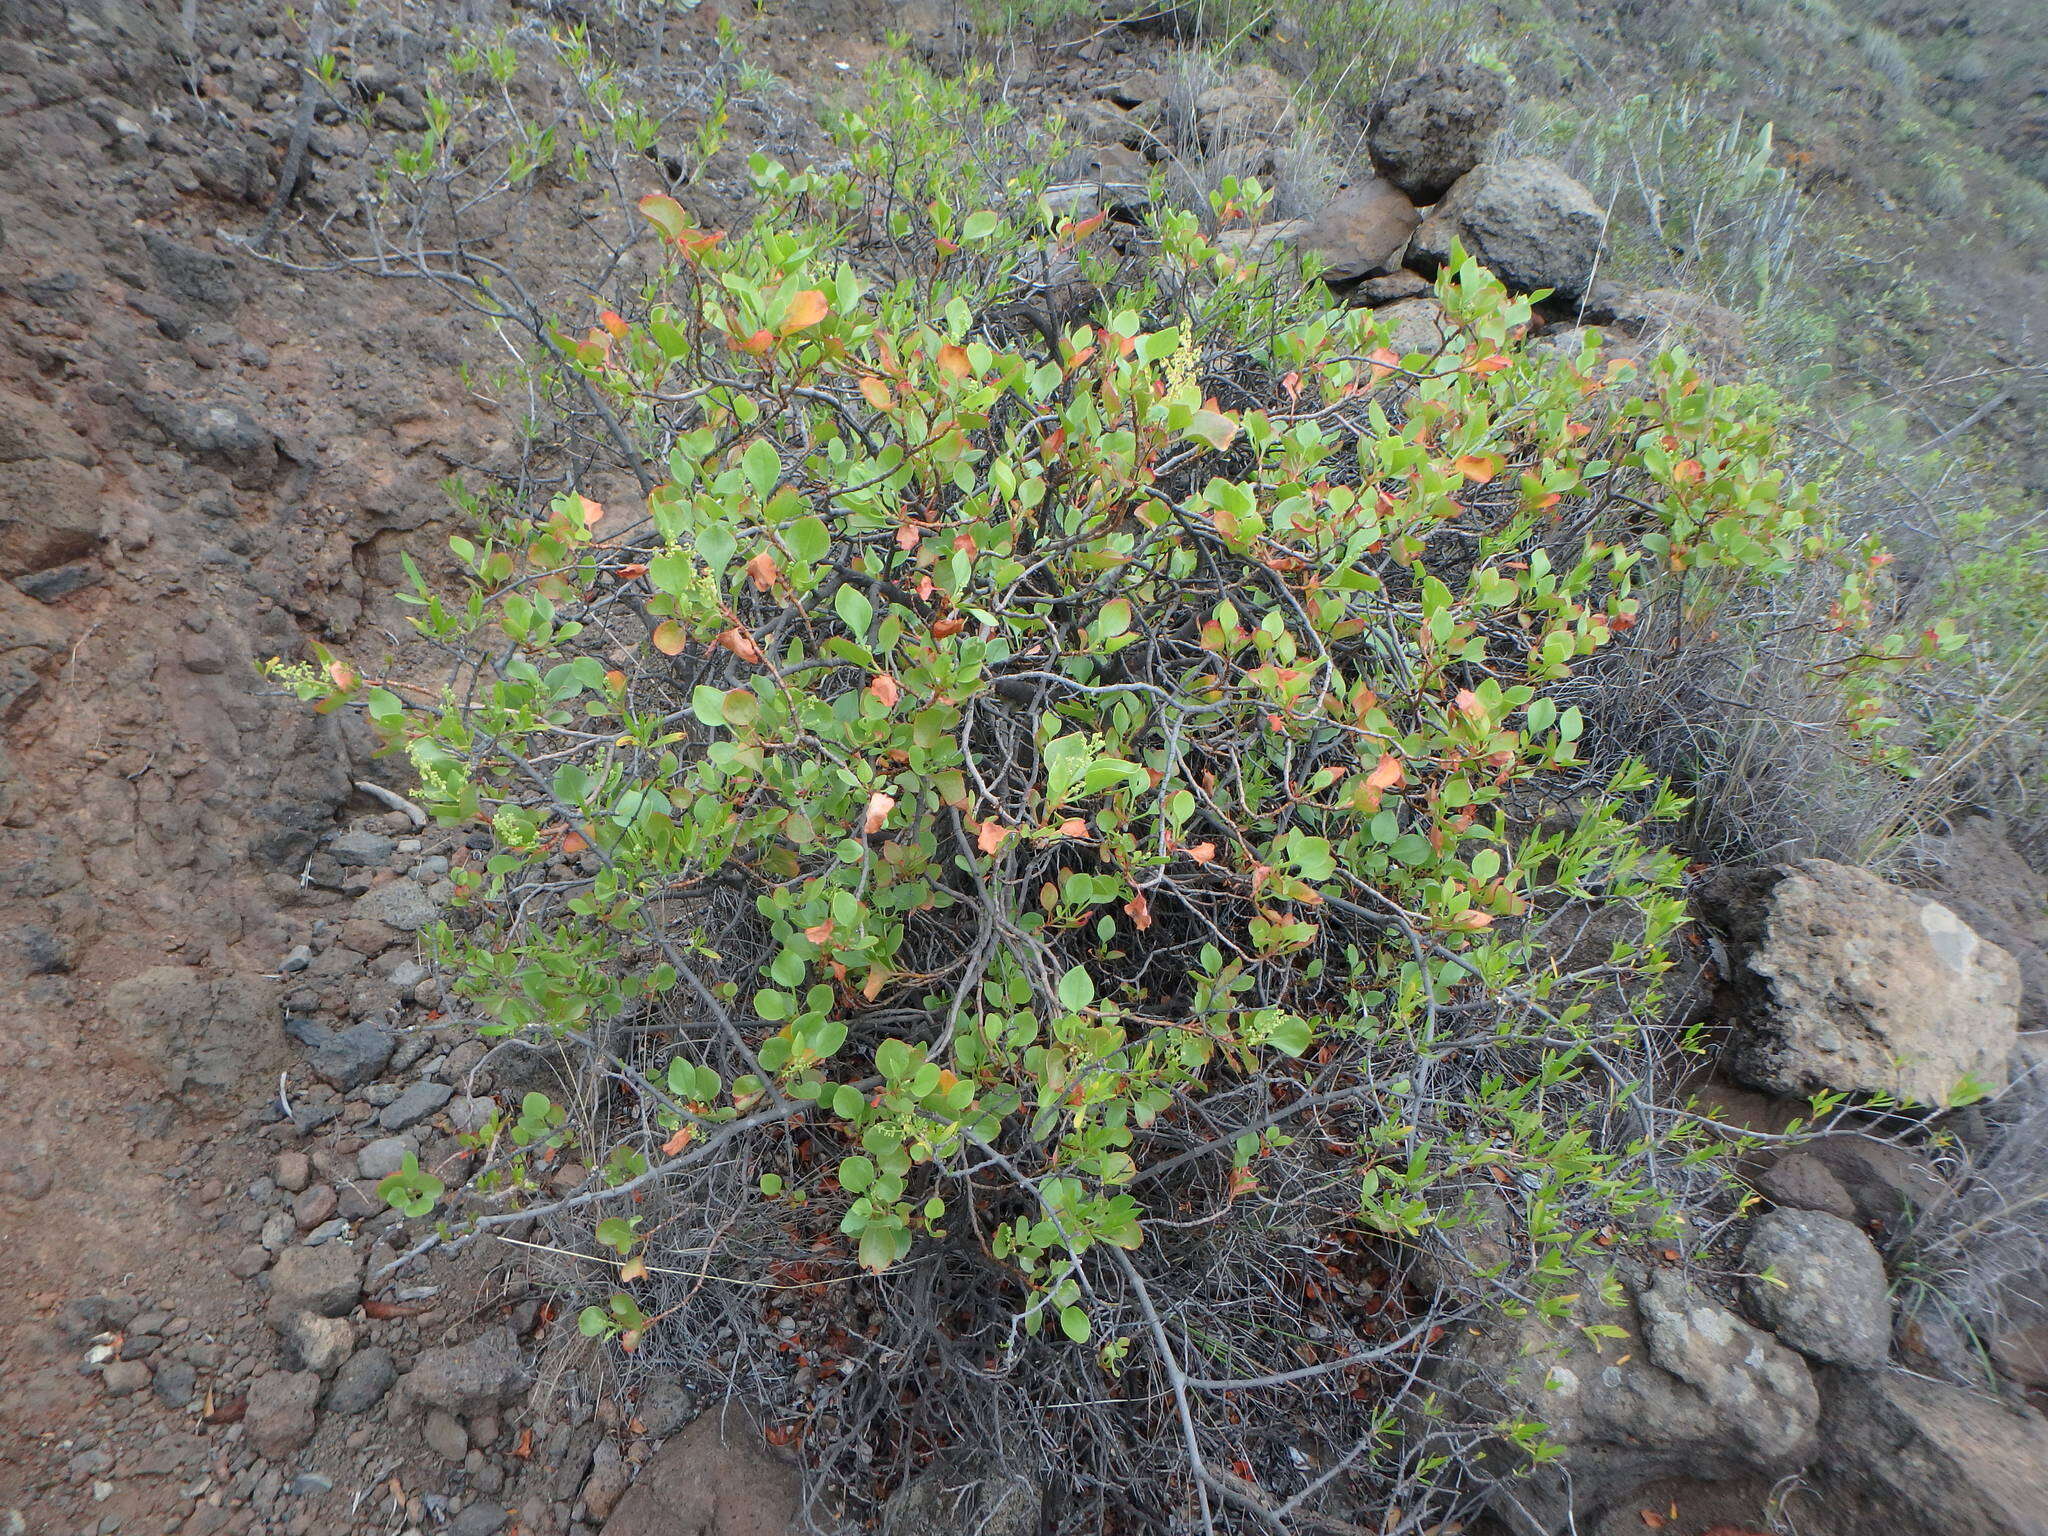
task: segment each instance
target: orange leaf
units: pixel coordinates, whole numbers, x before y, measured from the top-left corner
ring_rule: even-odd
[[[1153,919],[1149,910],[1149,905],[1143,892],[1138,892],[1123,908],[1126,914],[1131,917],[1135,927],[1142,932],[1152,927]]]
[[[366,1317],[375,1320],[387,1320],[419,1316],[428,1310],[427,1306],[419,1304],[408,1305],[375,1298],[363,1302],[362,1308]]]
[[[771,590],[779,575],[779,568],[771,551],[763,549],[746,563],[745,570],[758,591],[765,592]]]
[[[964,628],[965,619],[958,614],[938,621],[931,626],[931,634],[936,639],[948,638],[958,633]]]
[[[880,831],[897,803],[894,798],[877,790],[870,797],[863,818],[862,835],[868,836]]]
[[[893,708],[900,698],[900,688],[893,675],[885,673],[875,675],[868,686],[868,692],[878,700],[886,709]]]
[[[883,989],[892,973],[881,967],[874,967],[868,974],[863,983],[861,991],[865,1000],[872,1002]]]
[[[629,327],[622,317],[610,309],[606,309],[601,312],[599,319],[601,325],[613,338],[623,339],[628,333]]]
[[[1105,209],[1078,223],[1072,224],[1064,231],[1064,238],[1071,240],[1080,240],[1090,234],[1105,222],[1108,210]]]
[[[1455,708],[1469,720],[1478,721],[1483,719],[1485,715],[1484,707],[1470,689],[1459,689],[1454,700]]]
[[[646,575],[649,568],[647,564],[635,562],[614,567],[613,574],[616,579],[622,582],[630,581]]]
[[[1233,1168],[1229,1173],[1226,1193],[1227,1199],[1233,1201],[1241,1195],[1251,1192],[1258,1187],[1256,1178],[1248,1168]]]
[[[715,643],[751,665],[760,663],[763,658],[758,646],[747,631],[738,627],[733,627],[720,632]]]
[[[577,498],[586,528],[595,525],[603,518],[605,510],[602,504],[579,494]]]
[[[353,687],[358,679],[354,669],[339,660],[328,663],[327,674],[334,685],[339,688],[346,689]]]
[[[802,934],[807,940],[822,947],[832,936],[835,925],[833,920],[829,918],[824,922],[805,929]]]
[[[900,524],[896,534],[896,543],[900,552],[909,553],[916,549],[922,538],[922,530],[917,523],[907,520]]]
[[[819,289],[800,291],[791,302],[780,327],[781,335],[788,336],[817,324],[830,313],[826,295]]]
[[[1698,460],[1689,458],[1675,465],[1673,469],[1673,478],[1681,483],[1694,484],[1698,483],[1704,478],[1704,469]]]
[[[1469,454],[1460,456],[1453,461],[1453,468],[1468,480],[1482,484],[1490,482],[1499,470],[1499,462],[1493,455],[1475,455]]]
[[[941,347],[937,357],[937,364],[940,369],[957,379],[965,379],[972,372],[971,365],[965,350],[956,345],[948,344]]]
[[[1062,836],[1086,841],[1090,835],[1086,822],[1079,818],[1066,818],[1061,824],[1058,830]]]
[[[1215,843],[1206,841],[1189,847],[1186,851],[1191,858],[1199,864],[1206,864],[1212,861],[1216,855]]]
[[[690,228],[688,214],[674,198],[658,193],[642,197],[637,204],[639,211],[653,223],[666,239],[677,240]]]
[[[516,1459],[530,1460],[533,1454],[533,1442],[534,1430],[529,1426],[522,1429],[512,1453]]]
[[[1401,784],[1405,778],[1405,771],[1402,761],[1392,754],[1382,754],[1373,770],[1367,775],[1367,783],[1370,788],[1381,791]]]
[[[994,855],[1012,831],[993,819],[989,819],[981,823],[976,835],[977,846],[983,854]]]
[[[1400,367],[1401,357],[1390,348],[1382,346],[1368,355],[1368,361],[1373,364],[1372,382],[1376,384]]]
[[[613,690],[622,690],[626,686],[627,680],[625,673],[618,669],[610,669],[605,674],[605,681],[608,687]]]
[[[775,339],[771,332],[763,328],[744,338],[734,338],[734,345],[753,355],[764,355],[773,348]]]
[[[671,619],[660,623],[653,632],[652,641],[656,649],[669,656],[679,655],[688,644],[688,635],[681,625]]]
[[[861,393],[873,408],[882,411],[888,411],[894,408],[893,395],[887,383],[878,376],[869,375],[861,378],[858,385]]]
[[[672,1157],[684,1150],[693,1138],[695,1127],[689,1124],[684,1124],[664,1143],[661,1150],[663,1155]]]
[[[579,854],[587,850],[589,845],[586,839],[574,831],[563,834],[559,851],[564,855]]]

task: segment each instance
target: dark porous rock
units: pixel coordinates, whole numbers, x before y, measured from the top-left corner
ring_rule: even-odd
[[[1911,1536],[2048,1536],[2048,1422],[2038,1412],[2007,1407],[1975,1392],[1892,1371],[1859,1372],[1834,1367],[1824,1378],[1827,1402],[1820,1459],[1808,1475],[1830,1531]]]
[[[358,899],[352,910],[353,918],[375,920],[407,933],[415,932],[438,921],[441,913],[419,883],[409,879],[397,879],[375,888]]]
[[[1823,1160],[1809,1151],[1796,1150],[1782,1156],[1756,1178],[1756,1187],[1776,1205],[1795,1210],[1821,1212],[1845,1220],[1856,1220],[1859,1214],[1857,1206],[1845,1187]]]
[[[81,562],[16,577],[14,586],[26,595],[42,603],[54,603],[101,581],[104,576],[103,570],[96,565]]]
[[[197,1372],[189,1362],[171,1361],[157,1368],[151,1383],[154,1394],[165,1406],[175,1409],[183,1408],[190,1403],[196,1392]]]
[[[1882,1259],[1862,1229],[1838,1217],[1812,1211],[1781,1209],[1757,1217],[1744,1250],[1743,1263],[1748,1272],[1747,1291],[1752,1307],[1782,1342],[1819,1361],[1857,1367],[1881,1366],[1888,1354],[1892,1328],[1887,1279]]]
[[[1381,276],[1369,278],[1359,284],[1348,296],[1352,304],[1375,308],[1428,295],[1432,291],[1429,280],[1412,271],[1404,269]]]
[[[1409,247],[1409,265],[1432,276],[1448,264],[1454,241],[1516,293],[1550,290],[1566,303],[1577,298],[1592,278],[1605,228],[1604,214],[1585,187],[1548,159],[1528,157],[1481,166],[1462,178],[1422,221]]]
[[[390,862],[396,850],[396,840],[365,829],[349,829],[335,836],[326,846],[326,850],[340,865],[352,867],[380,867]]]
[[[226,470],[237,487],[252,488],[268,485],[276,478],[280,465],[276,434],[255,421],[241,405],[229,400],[202,401],[190,404],[164,396],[142,395],[135,398],[136,409],[159,428],[174,447],[197,462]]]
[[[1504,120],[1508,94],[1501,76],[1475,63],[1437,66],[1393,85],[1372,105],[1368,120],[1368,145],[1376,170],[1419,203],[1433,203],[1479,163]]]
[[[370,1346],[353,1353],[340,1367],[325,1397],[324,1405],[329,1411],[352,1415],[366,1412],[380,1403],[397,1379],[396,1365],[391,1351],[381,1346]]]
[[[512,1400],[527,1385],[528,1373],[510,1329],[499,1326],[466,1343],[423,1351],[403,1380],[404,1392],[413,1402],[460,1417],[490,1413]]]
[[[881,1536],[946,1536],[959,1531],[976,1531],[985,1536],[1036,1536],[1044,1497],[1038,1485],[1026,1477],[1001,1470],[991,1457],[957,1457],[940,1461],[899,1488],[885,1506],[880,1526]]]
[[[103,1388],[109,1397],[124,1397],[140,1391],[150,1384],[152,1374],[148,1365],[139,1360],[121,1359],[107,1364],[102,1371]]]
[[[362,1289],[363,1255],[347,1243],[330,1241],[314,1245],[296,1245],[282,1250],[270,1272],[269,1305],[273,1316],[283,1318],[302,1311],[330,1318],[345,1317],[359,1302]]]
[[[179,243],[154,231],[144,231],[142,238],[153,268],[165,288],[182,302],[223,316],[235,310],[241,301],[229,263],[223,258]]]
[[[320,1377],[310,1372],[271,1371],[255,1378],[249,1386],[243,1422],[244,1434],[257,1453],[270,1460],[281,1460],[304,1448],[311,1440],[316,1429],[317,1406],[321,1385]]]
[[[785,1536],[794,1526],[800,1501],[797,1470],[778,1461],[766,1450],[760,1428],[737,1412],[704,1414],[681,1434],[668,1441],[648,1461],[603,1528],[603,1536],[672,1536],[681,1531],[720,1536]]]
[[[2018,1036],[2019,972],[2012,958],[1929,897],[1892,886],[1867,870],[1810,858],[1784,867],[1722,871],[1701,885],[1700,908],[1727,937],[1737,1015],[1723,1067],[1733,1078],[1769,1092],[1800,1099],[1819,1091],[1886,1095],[1920,1105],[1945,1105],[1965,1086],[1991,1092],[2003,1087]]]
[[[1327,284],[1337,285],[1386,274],[1398,268],[1420,216],[1407,196],[1391,183],[1375,177],[1338,195],[1307,222],[1293,239],[1300,248],[1318,253],[1327,264],[1322,275]]]
[[[384,1129],[394,1132],[406,1130],[437,1112],[447,1103],[453,1092],[449,1085],[430,1081],[420,1081],[410,1085],[379,1114],[379,1123]]]
[[[455,1516],[446,1528],[446,1536],[498,1536],[508,1525],[511,1513],[502,1505],[486,1499],[467,1506]]]
[[[374,1024],[364,1022],[336,1032],[312,1020],[294,1018],[286,1020],[285,1032],[310,1050],[308,1065],[317,1077],[346,1093],[374,1079],[390,1060],[397,1042],[393,1032]]]

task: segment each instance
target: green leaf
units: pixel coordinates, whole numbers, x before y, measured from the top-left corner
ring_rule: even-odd
[[[1266,1043],[1292,1057],[1300,1057],[1308,1048],[1312,1039],[1312,1027],[1306,1019],[1290,1015],[1284,1017],[1275,1025],[1266,1038]]]
[[[726,723],[724,708],[726,695],[723,691],[700,683],[692,691],[692,712],[699,721],[707,725],[722,726]]]
[[[1092,1004],[1096,995],[1093,979],[1084,966],[1076,965],[1068,970],[1059,980],[1057,995],[1062,1006],[1071,1011],[1078,1011]]]
[[[1061,1309],[1060,1320],[1062,1331],[1069,1340],[1078,1344],[1088,1342],[1091,1334],[1091,1325],[1087,1314],[1077,1306],[1069,1305]]]
[[[856,640],[865,641],[873,620],[873,605],[869,598],[853,584],[843,582],[834,594],[834,610]]]
[[[995,211],[981,210],[968,216],[962,227],[962,237],[969,241],[979,241],[993,234],[1001,224],[1001,218]]]
[[[851,1193],[858,1194],[868,1189],[874,1181],[876,1174],[875,1164],[866,1156],[856,1154],[843,1159],[838,1166],[837,1176],[842,1188]]]
[[[831,549],[831,535],[823,521],[815,516],[809,516],[796,523],[783,537],[792,559],[807,565],[814,565],[826,559]]]
[[[780,477],[781,469],[780,458],[774,447],[764,439],[757,438],[746,449],[742,458],[742,468],[757,496],[764,499],[773,491]]]

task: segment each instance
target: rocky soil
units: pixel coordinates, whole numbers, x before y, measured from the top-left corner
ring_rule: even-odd
[[[294,270],[253,259],[298,119],[300,32],[268,6],[206,8],[194,46],[175,6],[122,0],[25,0],[0,14],[0,1002],[13,1025],[0,1083],[0,1232],[14,1304],[0,1315],[0,1529],[21,1533],[453,1531],[461,1535],[783,1530],[797,1507],[794,1474],[711,1384],[628,1380],[563,1317],[511,1228],[461,1256],[398,1263],[431,1229],[379,1200],[376,1184],[411,1161],[456,1187],[490,1159],[492,1118],[550,1070],[547,1058],[477,1040],[417,951],[488,835],[422,826],[344,716],[315,717],[262,681],[256,663],[327,640],[361,661],[405,666],[400,552],[433,559],[449,473],[513,470],[518,425],[462,375],[490,352],[488,330],[427,288]],[[1774,1479],[1804,1470],[1820,1501],[1803,1529],[1876,1530],[1838,1512],[1880,1508],[1899,1530],[2041,1531],[2048,1426],[2023,1398],[2048,1388],[2048,1348],[2026,1318],[1990,1341],[2006,1403],[1928,1377],[1964,1374],[1963,1346],[1894,1303],[1886,1266],[1908,1210],[1942,1199],[1943,1175],[1917,1154],[1844,1136],[1755,1169],[1769,1206],[1728,1277],[1621,1268],[1588,1316],[1623,1339],[1591,1360],[1575,1340],[1501,1335],[1461,1362],[1473,1390],[1562,1419],[1573,1479],[1527,1479],[1493,1511],[1512,1530],[1643,1528],[1643,1508],[1678,1530],[1765,1516]],[[1783,1117],[1772,1093],[1944,1089],[2031,1070],[2019,1032],[2048,1026],[2042,906],[2010,849],[1928,847],[1919,898],[1826,864],[1731,877],[1706,904],[1722,935],[1733,1046],[1722,1101],[1764,1125]],[[1240,241],[1247,261],[1320,250],[1341,299],[1386,305],[1422,344],[1437,314],[1424,280],[1456,236],[1519,286],[1559,289],[1558,345],[1588,319],[1647,336],[1677,322],[1736,347],[1740,320],[1679,296],[1623,294],[1593,283],[1599,212],[1576,182],[1540,159],[1476,166],[1504,104],[1467,71],[1408,86],[1377,119],[1358,174]],[[1186,90],[1160,38],[1113,31],[1014,63],[1025,103],[1064,107],[1090,134],[1063,190],[1076,211],[1128,206],[1149,156],[1267,169],[1291,111],[1284,82],[1259,72]],[[445,7],[366,6],[350,37],[350,69],[383,99],[371,127],[319,116],[299,206],[344,213],[365,186],[376,134],[408,130]],[[938,11],[816,6],[731,17],[803,91],[875,58],[891,25],[942,57],[961,37]],[[894,1505],[894,1528],[1035,1529],[1037,1500],[971,1477],[980,1513],[937,1484]],[[797,113],[767,106],[736,124],[736,148],[789,148]],[[737,159],[708,175],[703,196],[738,202]],[[671,47],[708,47],[710,10]],[[550,1187],[572,1192],[587,1171],[560,1166]]]

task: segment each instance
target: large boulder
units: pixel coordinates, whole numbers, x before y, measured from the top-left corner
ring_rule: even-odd
[[[272,1074],[283,1056],[277,1036],[278,987],[266,978],[247,974],[211,975],[197,967],[159,964],[108,987],[105,1009],[156,1064],[166,1089],[175,1094],[224,1095]]]
[[[1316,253],[1328,263],[1322,275],[1329,284],[1343,284],[1397,270],[1420,216],[1407,196],[1388,181],[1373,178],[1338,195],[1293,236],[1295,245]]]
[[[1566,302],[1579,298],[1593,277],[1606,217],[1585,187],[1548,159],[1529,157],[1480,166],[1458,181],[1422,222],[1410,243],[1409,264],[1430,275],[1449,263],[1455,241],[1515,292],[1549,289]]]
[[[1502,77],[1472,62],[1437,66],[1391,86],[1372,106],[1368,123],[1368,147],[1376,170],[1419,203],[1433,203],[1478,164],[1503,122],[1508,96]]]
[[[1780,1340],[1816,1360],[1857,1367],[1880,1366],[1888,1355],[1891,1332],[1891,1315],[1885,1266],[1863,1230],[1839,1217],[1811,1211],[1779,1209],[1757,1217],[1744,1251],[1748,1296],[1756,1312]]]
[[[1701,906],[1725,935],[1739,1015],[1723,1065],[1735,1079],[1776,1094],[1802,1098],[1819,1091],[1882,1095],[1929,1106],[1949,1103],[1966,1084],[1989,1091],[2004,1087],[2017,1036],[2020,977],[2011,956],[1982,938],[1947,907],[1923,895],[1894,888],[1868,871],[1815,859],[1767,869],[1722,872],[1702,887]]]
[[[2031,867],[2011,842],[2000,822],[1984,817],[1970,817],[1912,839],[1902,849],[1903,878],[1950,908],[1982,937],[2011,953],[2022,976],[2021,1029],[2048,1030],[2048,879]]]
[[[741,1414],[705,1413],[678,1436],[665,1443],[646,1463],[603,1527],[603,1536],[784,1536],[795,1527],[800,1491],[797,1471],[776,1460],[765,1448],[759,1428]]]
[[[1483,1330],[1448,1364],[1443,1382],[1450,1394],[1503,1421],[1537,1419],[1564,1457],[1532,1466],[1504,1438],[1485,1458],[1491,1472],[1524,1474],[1503,1484],[1493,1512],[1519,1536],[1546,1536],[1576,1520],[1583,1527],[1655,1479],[1683,1476],[1715,1481],[1795,1470],[1809,1452],[1819,1412],[1818,1394],[1802,1358],[1667,1271],[1629,1285],[1634,1297],[1615,1300],[1613,1278],[1589,1273],[1568,1316],[1551,1323],[1533,1315]]]
[[[1822,1456],[1811,1475],[1825,1531],[1909,1536],[2048,1536],[2048,1421],[2036,1412],[2009,1408],[1976,1393],[1902,1373],[1835,1370],[1828,1373]]]

